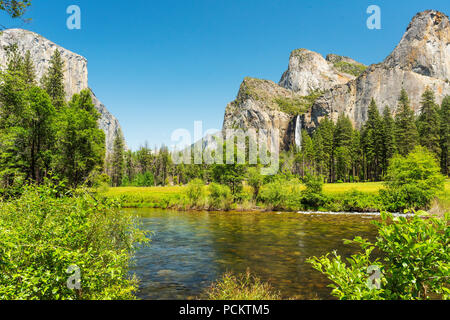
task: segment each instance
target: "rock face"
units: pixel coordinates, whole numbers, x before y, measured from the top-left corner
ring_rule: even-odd
[[[357,78],[344,85],[335,86],[320,97],[311,109],[305,116],[306,126],[311,130],[316,127],[322,118],[327,114],[335,121],[340,113],[348,115],[356,127],[360,127],[367,119],[367,111],[370,100],[374,98],[381,112],[388,105],[395,113],[399,95],[402,88],[406,90],[409,96],[412,108],[418,113],[420,109],[421,96],[427,87],[435,91],[437,103],[441,103],[443,98],[450,93],[450,25],[448,17],[439,12],[430,10],[416,14],[399,44],[391,54],[381,63],[370,67]]]
[[[295,143],[295,133],[299,126],[311,132],[315,129],[323,118],[327,116],[336,121],[339,114],[343,113],[349,116],[355,127],[360,128],[367,119],[367,112],[371,99],[374,98],[381,113],[386,105],[395,113],[401,89],[406,89],[413,108],[417,114],[420,110],[421,97],[427,86],[435,92],[437,102],[440,103],[445,96],[450,94],[450,23],[448,17],[441,12],[429,10],[418,14],[413,18],[401,41],[391,54],[381,63],[367,67],[349,58],[331,54],[325,59],[319,54],[305,49],[296,50],[291,53],[288,70],[284,73],[279,84],[263,80],[244,80],[236,100],[227,106],[225,114],[224,128],[238,127],[244,129],[251,127],[257,129],[279,128],[282,145],[285,149]],[[249,88],[257,87],[258,95],[247,94]],[[296,106],[296,112],[292,112],[292,105]],[[301,115],[301,124],[297,119]],[[299,107],[298,101],[303,101]]]
[[[284,139],[294,131],[291,124],[293,115],[285,109],[291,108],[293,109],[298,108],[300,109],[305,102],[301,95],[277,85],[271,81],[252,78],[245,78],[240,88],[237,98],[226,107],[223,129],[244,129],[242,130],[254,129],[267,135],[272,133],[274,129],[279,130],[280,138],[280,144],[283,146],[289,142]]]
[[[25,54],[29,49],[36,71],[37,80],[39,81],[48,68],[51,57],[56,49],[60,51],[65,64],[65,82],[66,100],[70,99],[75,93],[79,93],[81,90],[89,88],[88,83],[88,75],[87,60],[83,57],[61,47],[39,35],[30,31],[19,29],[9,29],[0,33],[0,67],[5,67],[7,60],[6,52],[3,47],[14,44],[17,44],[20,53]],[[107,153],[111,153],[113,148],[113,143],[116,132],[120,129],[120,125],[118,121],[96,97],[92,92],[94,105],[101,115],[99,122],[99,127],[105,132],[106,138],[106,147]]]
[[[304,49],[293,50],[290,56],[289,66],[287,71],[283,75],[280,81],[279,85],[287,89],[293,90],[297,93],[305,96],[316,90],[324,91],[340,84],[345,84],[357,77],[349,70],[345,70],[343,66],[350,66],[354,65],[356,68],[360,67],[364,68],[364,66],[349,58],[333,55],[329,55],[326,61],[320,54]]]

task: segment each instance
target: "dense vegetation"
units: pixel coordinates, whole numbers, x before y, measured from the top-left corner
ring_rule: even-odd
[[[305,211],[316,210],[320,211],[369,212],[386,210],[392,212],[400,212],[406,209],[429,209],[433,205],[440,211],[449,210],[449,190],[445,190],[445,178],[440,172],[439,164],[431,152],[422,147],[416,147],[407,157],[397,155],[392,159],[383,183],[326,184],[324,189],[323,177],[307,173],[302,179],[286,172],[275,176],[263,176],[257,167],[216,166],[211,176],[213,181],[206,185],[204,180],[198,178],[191,180],[185,187],[160,187],[146,188],[130,187],[109,189],[103,188],[103,194],[111,198],[120,199],[127,207],[148,207],[208,210],[262,210]]]
[[[395,155],[407,156],[417,146],[422,146],[429,150],[439,162],[441,171],[445,176],[450,174],[449,150],[450,138],[450,97],[445,97],[441,106],[436,104],[433,92],[427,89],[423,95],[421,115],[417,118],[410,106],[406,91],[402,90],[394,118],[390,108],[386,107],[381,116],[373,99],[368,109],[368,120],[360,130],[354,128],[348,116],[340,115],[336,124],[328,118],[324,118],[315,132],[311,136],[304,130],[302,134],[302,150],[294,148],[281,154],[280,174],[286,176],[295,176],[303,180],[308,173],[324,177],[324,181],[331,183],[344,182],[383,181],[386,175],[391,161]],[[125,167],[117,174],[112,169],[108,171],[113,180],[113,186],[162,186],[170,184],[185,184],[194,179],[200,179],[207,183],[213,182],[222,183],[216,173],[220,165],[175,165],[167,146],[154,151],[145,146],[134,152],[130,151],[109,161],[109,168]],[[244,180],[245,175],[239,167],[229,169],[226,176]],[[119,154],[124,151],[118,149]]]
[[[25,187],[22,196],[11,201],[0,203],[0,300],[22,299],[29,300],[53,300],[134,299],[134,293],[137,289],[137,280],[129,276],[129,260],[133,256],[136,242],[146,242],[145,237],[132,217],[121,213],[119,204],[108,200],[96,199],[85,191],[67,196],[67,189],[60,184],[47,183],[40,186]],[[71,281],[71,276],[75,275],[76,267],[80,277]],[[79,287],[68,286],[69,281],[75,286],[79,280]]]
[[[18,51],[17,45],[13,45],[6,48],[9,59],[6,71],[0,73],[0,184],[1,192],[5,195],[10,195],[26,183],[42,183],[45,178],[56,176],[65,181],[72,187],[76,187],[84,183],[96,172],[102,172],[105,153],[105,136],[102,130],[98,128],[97,121],[101,117],[93,105],[90,90],[84,90],[74,96],[66,104],[66,95],[64,89],[64,64],[59,51],[55,50],[50,63],[50,68],[41,80],[40,87],[37,83],[33,64],[29,51],[25,56],[21,56]]]

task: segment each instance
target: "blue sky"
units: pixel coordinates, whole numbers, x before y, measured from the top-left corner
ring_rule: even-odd
[[[121,122],[128,144],[134,150],[146,141],[152,146],[164,143],[171,145],[170,136],[175,129],[184,128],[193,132],[194,121],[201,120],[205,130],[209,128],[221,129],[226,104],[234,99],[244,77],[249,76],[278,81],[287,67],[290,52],[297,48],[306,48],[323,54],[334,53],[351,57],[366,64],[379,63],[390,53],[401,38],[412,17],[419,11],[434,8],[450,15],[450,0],[397,0],[380,1],[350,0],[346,1],[328,0],[165,0],[158,1],[146,0],[123,1],[112,0],[33,0],[33,7],[26,16],[34,19],[28,24],[11,20],[1,13],[0,23],[9,27],[20,27],[34,31],[64,47],[86,57],[89,62],[89,83],[97,96]],[[66,26],[66,7],[77,4],[81,9],[82,30],[68,30]],[[378,5],[382,11],[382,30],[369,30],[366,26],[367,15],[366,10],[369,5]]]

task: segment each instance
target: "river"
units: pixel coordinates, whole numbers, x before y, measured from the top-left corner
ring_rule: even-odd
[[[343,239],[353,239],[356,235],[374,240],[377,228],[371,223],[378,217],[367,215],[332,215],[288,213],[230,213],[184,212],[149,209],[125,209],[127,213],[138,215],[144,229],[152,232],[152,241],[150,245],[139,250],[136,255],[132,271],[140,278],[139,299],[195,299],[227,270],[237,273],[245,272],[249,268],[251,272],[272,285],[275,289],[279,290],[284,298],[303,299],[331,299],[329,283],[325,277],[313,269],[306,261],[307,257],[323,255],[336,249],[344,257],[356,252],[357,248],[343,244]]]

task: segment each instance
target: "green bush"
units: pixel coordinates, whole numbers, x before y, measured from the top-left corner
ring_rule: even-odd
[[[207,299],[212,300],[281,300],[280,293],[273,290],[269,283],[264,283],[258,278],[251,275],[249,271],[245,273],[237,276],[231,273],[226,273],[221,279],[211,286],[211,287],[206,293]]]
[[[275,210],[288,210],[297,209],[301,207],[301,186],[300,182],[296,179],[287,180],[283,179],[276,179],[272,182],[267,184],[262,188],[260,196],[260,200],[264,203],[269,207]]]
[[[260,190],[264,182],[264,177],[261,173],[261,169],[258,167],[252,167],[248,169],[247,174],[248,178],[247,179],[248,185],[252,187],[253,191],[253,200],[255,200],[258,198]]]
[[[379,227],[377,241],[373,243],[359,237],[344,243],[360,245],[362,252],[353,255],[347,259],[347,264],[335,251],[332,258],[329,254],[320,258],[314,257],[308,260],[314,268],[326,275],[332,283],[332,295],[343,300],[379,299],[384,300],[412,300],[437,298],[450,299],[450,231],[449,227],[450,215],[446,213],[445,217],[434,217],[421,212],[410,219],[406,217],[394,217],[389,214],[382,214],[382,221],[375,224]],[[370,273],[373,266],[378,266],[380,273],[378,279],[373,278]],[[382,258],[373,258],[372,253],[377,251],[377,256]]]
[[[432,201],[438,193],[444,190],[445,177],[440,172],[440,167],[433,155],[427,149],[420,147],[416,147],[415,150],[405,157],[397,155],[391,161],[385,180],[386,189],[379,191],[387,211],[402,211],[406,209],[427,209]]]
[[[211,183],[208,188],[209,188],[209,197],[208,195],[209,205],[210,209],[221,210],[230,210],[233,203],[233,197],[230,188],[226,186],[215,183]]]
[[[338,208],[337,212],[338,211],[353,212],[368,212],[379,211],[382,205],[379,195],[377,194],[364,193],[356,190],[352,190],[352,191],[344,193],[340,195],[335,195],[327,199],[327,207]]]
[[[134,186],[141,187],[150,187],[155,185],[155,181],[153,173],[146,171],[148,172],[146,172],[142,174],[141,173],[137,174],[133,181],[132,185]]]
[[[137,289],[137,281],[128,274],[130,261],[138,243],[146,243],[145,234],[138,229],[136,222],[131,216],[122,214],[117,203],[107,200],[95,200],[92,196],[82,193],[72,197],[60,196],[58,188],[47,186],[39,187],[24,187],[24,192],[20,198],[7,202],[0,203],[0,300],[60,300],[135,299],[133,294]],[[71,289],[67,284],[71,275],[68,271],[71,266],[79,267],[81,279],[80,288]]]
[[[191,181],[190,181],[186,189],[186,195],[188,202],[189,205],[194,206],[199,206],[205,198],[205,193],[204,182],[200,179],[195,179]]]
[[[304,208],[309,209],[313,209],[317,210],[320,207],[324,205],[327,199],[323,194],[322,190],[323,190],[323,176],[315,176],[307,173],[303,181],[307,189],[303,193],[302,197],[301,202]]]

